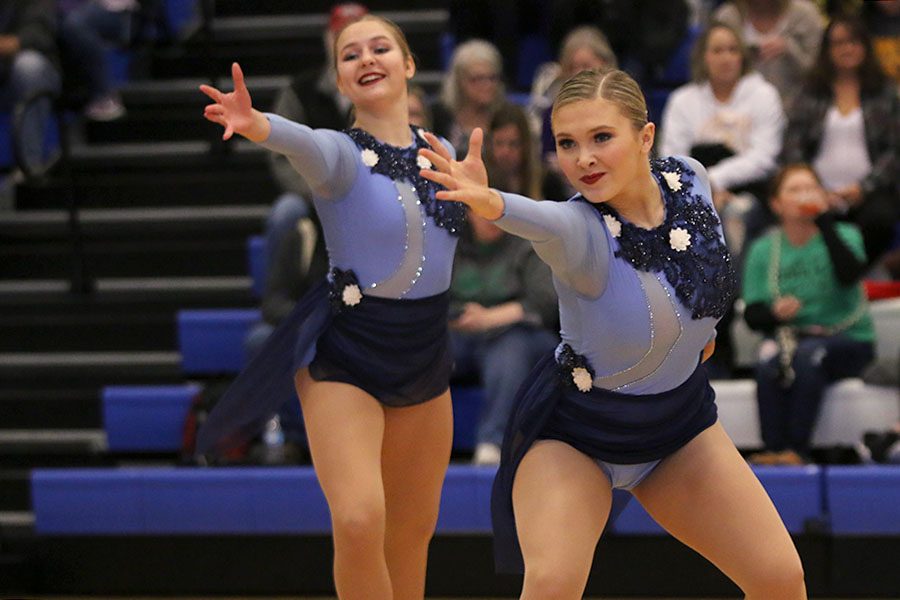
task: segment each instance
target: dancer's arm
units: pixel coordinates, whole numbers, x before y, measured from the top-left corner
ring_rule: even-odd
[[[223,139],[228,140],[236,133],[271,150],[284,154],[317,195],[324,197],[337,197],[343,195],[352,184],[356,171],[356,163],[352,155],[352,145],[339,134],[329,130],[316,130],[274,115],[262,113],[254,108],[239,65],[235,62],[232,66],[234,92],[224,93],[214,87],[203,85],[199,88],[215,102],[205,107],[204,115],[207,120],[221,125],[225,128]]]

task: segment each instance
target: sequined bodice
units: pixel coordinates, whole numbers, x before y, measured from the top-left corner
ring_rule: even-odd
[[[417,149],[424,141],[414,128],[416,142],[408,148],[399,148],[380,143],[364,132],[352,133],[323,129],[315,130],[273,115],[267,115],[272,126],[269,138],[263,145],[287,156],[291,163],[308,182],[313,192],[313,201],[322,225],[331,266],[355,272],[364,294],[390,298],[421,298],[442,293],[449,288],[458,228],[463,212],[459,204],[438,202],[428,182],[418,176]]]
[[[707,187],[691,167],[697,163],[672,158],[654,165],[654,172],[660,182],[666,202],[666,219],[662,226],[648,231],[629,224],[614,213],[578,197],[567,203],[532,202],[518,196],[503,194],[507,212],[498,224],[506,230],[532,240],[539,255],[551,266],[560,303],[561,339],[577,353],[584,356],[594,371],[593,386],[631,394],[651,394],[669,390],[686,380],[696,368],[703,347],[714,334],[715,324],[731,298],[733,274]]]
[[[712,208],[693,190],[695,173],[676,159],[670,157],[651,162],[652,171],[659,182],[666,209],[664,223],[653,229],[641,228],[621,219],[614,209],[605,203],[589,203],[601,214],[617,243],[615,256],[626,260],[640,271],[662,274],[674,289],[679,300],[690,309],[692,318],[714,317],[721,318],[733,301],[736,291],[736,276],[729,253],[721,237],[720,222]]]

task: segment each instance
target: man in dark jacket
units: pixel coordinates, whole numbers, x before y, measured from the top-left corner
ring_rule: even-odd
[[[59,58],[56,43],[57,24],[54,0],[0,0],[0,108],[11,111],[17,104],[41,92],[58,93],[60,88]],[[30,104],[24,114],[18,139],[14,140],[20,150],[20,155],[28,167],[39,168],[44,162],[44,140],[52,109],[51,100],[45,98],[40,101]]]

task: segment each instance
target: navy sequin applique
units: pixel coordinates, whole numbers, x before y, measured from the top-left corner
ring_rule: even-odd
[[[564,386],[586,393],[592,390],[595,372],[585,355],[577,354],[568,343],[562,343],[557,349],[555,355],[556,361],[559,368],[559,375]]]
[[[363,297],[357,276],[353,270],[342,270],[336,267],[332,267],[328,277],[329,287],[328,293],[330,306],[333,314],[337,314],[348,308],[351,308],[359,304]]]
[[[445,229],[452,235],[458,237],[461,233],[466,217],[465,207],[462,203],[440,201],[435,198],[435,193],[444,187],[421,177],[419,173],[422,167],[418,153],[419,148],[431,148],[424,139],[421,128],[411,126],[413,137],[413,145],[402,148],[380,142],[367,132],[356,127],[345,131],[363,152],[363,162],[370,168],[372,173],[384,175],[394,180],[405,180],[413,186],[420,201],[425,208],[426,214],[432,218],[437,226]]]
[[[614,255],[627,261],[637,269],[646,272],[662,272],[682,303],[691,310],[693,320],[708,317],[722,318],[732,304],[737,286],[737,279],[730,255],[718,232],[720,221],[711,206],[697,193],[692,193],[694,172],[675,158],[651,160],[651,168],[660,185],[666,208],[666,216],[663,224],[653,229],[644,229],[621,219],[616,211],[605,203],[589,203],[603,216],[608,228],[611,222],[616,222],[617,231],[613,234],[619,246]]]

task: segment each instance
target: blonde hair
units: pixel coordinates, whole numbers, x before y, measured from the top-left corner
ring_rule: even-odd
[[[405,59],[412,60],[415,65],[415,59],[405,35],[398,25],[394,22],[384,17],[367,13],[358,18],[348,22],[335,33],[332,49],[335,69],[336,68],[338,59],[337,52],[337,45],[340,37],[348,27],[357,23],[368,21],[373,21],[382,24],[389,32],[399,47]]]
[[[487,41],[479,39],[472,39],[457,46],[453,53],[450,64],[443,82],[440,94],[441,101],[452,113],[456,113],[463,101],[462,92],[462,80],[465,70],[477,62],[484,62],[490,65],[500,79],[497,88],[497,95],[491,109],[495,109],[503,103],[505,98],[505,88],[502,82],[502,57],[497,47]]]
[[[560,53],[560,64],[564,73],[568,72],[572,58],[576,51],[582,48],[586,48],[605,63],[605,67],[614,68],[618,67],[617,59],[606,37],[601,30],[594,26],[587,25],[573,29],[565,38]]]
[[[551,113],[551,119],[561,107],[579,101],[599,98],[610,102],[617,106],[623,115],[629,119],[636,130],[640,131],[649,122],[646,101],[640,88],[634,79],[624,71],[618,69],[585,70],[568,79],[562,86],[554,101]]]
[[[751,57],[749,49],[745,43],[741,34],[738,30],[729,24],[719,21],[710,24],[701,34],[696,41],[692,49],[690,62],[692,78],[694,82],[700,83],[709,80],[709,71],[705,61],[706,52],[712,32],[717,29],[723,29],[731,33],[737,41],[742,60],[741,73],[742,78],[751,70]]]

